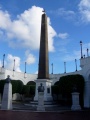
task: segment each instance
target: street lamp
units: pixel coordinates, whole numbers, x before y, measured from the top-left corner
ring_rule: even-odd
[[[53,63],[51,64],[52,66],[52,75],[53,73]]]
[[[15,58],[14,61],[13,71],[15,71]]]
[[[25,63],[25,74],[26,72],[26,61]]]
[[[5,54],[3,54],[3,64],[2,68],[4,68],[4,64]]]
[[[80,41],[81,51],[81,58],[83,58],[82,53],[82,41]]]
[[[65,72],[63,73],[66,73],[66,62],[64,62],[64,66]]]
[[[87,58],[89,56],[88,52],[89,50],[87,47]]]
[[[75,62],[76,70],[77,72],[77,60],[75,58]]]

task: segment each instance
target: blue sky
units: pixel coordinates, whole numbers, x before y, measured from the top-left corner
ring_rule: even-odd
[[[25,62],[27,62],[27,73],[37,73],[38,69],[39,47],[40,40],[40,36],[41,20],[42,10],[45,9],[48,17],[48,32],[49,54],[49,69],[50,73],[52,72],[51,67],[52,69],[51,65],[53,62],[53,72],[57,74],[59,73],[63,73],[64,71],[64,62],[66,62],[66,70],[67,72],[71,72],[75,71],[75,59],[77,59],[78,70],[80,70],[80,47],[80,43],[79,43],[82,39],[83,45],[82,44],[83,50],[83,55],[85,54],[87,57],[87,48],[90,49],[90,32],[89,34],[90,28],[90,0],[48,0],[16,0],[0,0],[0,66],[2,66],[3,53],[4,55],[5,53],[5,68],[12,70],[13,69],[14,61],[15,58],[15,70],[24,72],[25,70]]]

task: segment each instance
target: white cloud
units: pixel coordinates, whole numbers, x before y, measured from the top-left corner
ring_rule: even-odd
[[[9,44],[12,47],[27,47],[31,49],[38,49],[39,47],[40,41],[40,37],[41,21],[41,17],[43,8],[37,7],[35,6],[31,6],[33,7],[29,9],[24,11],[25,12],[17,16],[17,19],[12,21],[10,17],[10,14],[6,11],[4,11],[0,10],[0,28],[4,30],[7,35]],[[48,34],[49,47],[49,51],[53,51],[54,49],[53,42],[53,38],[56,36],[56,32],[55,31],[52,27],[50,22],[50,18],[48,18],[48,32],[49,36]]]
[[[35,74],[38,74],[38,71],[36,71]]]
[[[25,52],[26,58],[26,60],[27,64],[31,64],[35,63],[35,56],[28,51]]]
[[[58,16],[59,15],[63,15],[70,16],[75,15],[75,12],[70,10],[66,10],[63,8],[59,8],[57,11]]]
[[[8,55],[5,62],[5,67],[8,69],[13,70],[14,64],[14,58],[15,60],[15,71],[21,72],[20,67],[20,58],[16,56],[11,56],[13,55],[9,54]]]
[[[79,50],[76,50],[72,51],[72,55],[71,53],[66,54],[62,59],[62,60],[67,61],[72,61],[76,59],[80,59],[81,57],[81,51]],[[87,44],[83,44],[82,49],[82,53],[84,57],[84,54],[86,58],[87,56],[87,47],[89,50],[88,52],[90,56],[90,43],[85,43]]]
[[[67,33],[59,33],[58,37],[62,38],[60,39],[64,39],[68,38],[69,34]]]
[[[51,14],[55,14],[56,15],[61,16],[66,19],[70,19],[68,20],[72,19],[71,20],[75,18],[76,14],[75,12],[71,10],[67,10],[64,8],[59,8],[59,9],[52,11],[54,10],[50,11]]]
[[[90,0],[81,0],[78,6],[79,6],[79,11],[81,15],[81,19],[82,21],[88,23],[86,22],[90,22]]]

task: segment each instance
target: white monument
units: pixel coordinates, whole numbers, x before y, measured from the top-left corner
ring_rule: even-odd
[[[44,86],[42,84],[42,82],[38,88],[38,103],[37,110],[40,111],[45,111],[44,102]]]
[[[11,110],[12,108],[12,85],[10,81],[10,76],[8,75],[7,79],[6,77],[6,82],[4,86],[3,96],[2,100],[1,109],[4,110]]]
[[[81,110],[81,107],[79,103],[79,93],[77,92],[73,92],[72,95],[72,105],[71,110]]]

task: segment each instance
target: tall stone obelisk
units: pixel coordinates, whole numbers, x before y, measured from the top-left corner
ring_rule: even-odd
[[[36,88],[34,100],[37,101],[38,99],[38,86],[40,86],[41,82],[44,87],[44,101],[48,101],[52,100],[51,91],[51,80],[49,78],[49,64],[48,49],[48,30],[47,17],[45,12],[44,10],[42,15],[41,22],[41,29],[40,44],[39,59],[38,73],[38,77],[36,81]]]
[[[44,12],[43,10],[44,14],[42,14],[41,28],[41,32],[40,45],[39,60],[39,64],[38,75],[38,79],[49,79],[49,68],[48,53],[48,34],[47,21],[47,17],[45,13],[45,10]]]

